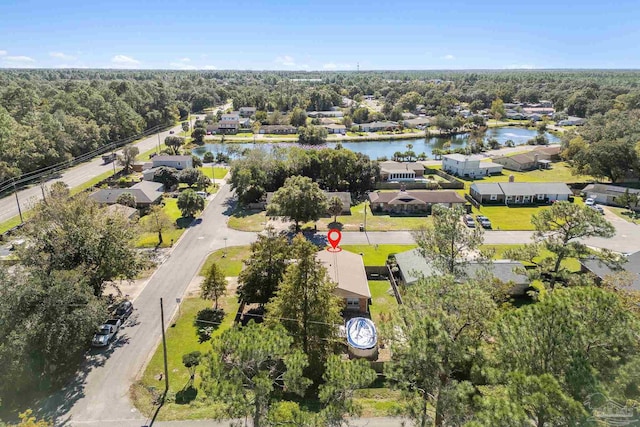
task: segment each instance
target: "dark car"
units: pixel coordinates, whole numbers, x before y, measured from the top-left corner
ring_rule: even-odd
[[[174,131],[172,130],[168,133],[173,134],[174,134]]]
[[[133,304],[129,301],[124,301],[117,307],[114,313],[114,316],[119,319],[123,319],[123,320],[129,317],[133,310]]]

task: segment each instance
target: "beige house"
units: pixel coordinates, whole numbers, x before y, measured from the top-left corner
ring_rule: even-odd
[[[380,167],[380,176],[382,181],[389,181],[412,180],[423,178],[425,168],[423,164],[416,162],[407,162],[385,161],[379,163]]]
[[[335,294],[343,299],[345,304],[345,310],[366,313],[368,312],[368,307],[371,296],[364,264],[361,255],[347,251],[331,252],[326,249],[317,253],[316,257],[326,269],[331,280],[337,284]]]

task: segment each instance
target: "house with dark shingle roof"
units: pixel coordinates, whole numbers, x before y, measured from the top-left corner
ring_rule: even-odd
[[[471,197],[481,204],[547,204],[557,200],[566,202],[573,193],[565,183],[525,182],[503,182],[501,183],[473,183],[470,188],[470,193]]]
[[[473,261],[466,264],[463,268],[466,277],[473,278],[482,277],[485,275],[491,275],[501,282],[507,284],[513,284],[509,291],[509,295],[524,295],[531,284],[529,278],[523,273],[524,269],[523,264],[517,261],[507,260],[495,260],[487,263],[481,263]],[[414,249],[408,251],[399,253],[395,255],[396,263],[403,283],[407,285],[415,284],[421,277],[439,276],[441,274],[429,260],[421,253],[420,249]]]
[[[160,201],[163,195],[163,184],[151,181],[142,181],[129,188],[117,188],[101,189],[93,193],[90,197],[99,203],[111,205],[116,203],[119,196],[124,193],[129,193],[133,195],[136,201],[136,207],[141,208],[148,207]]]
[[[629,275],[631,290],[640,291],[640,251],[639,251],[626,256],[626,262],[622,264],[620,270],[615,270],[597,258],[591,258],[581,259],[580,261],[583,271],[588,271],[594,274],[600,281],[608,276],[611,276],[623,272]]]
[[[437,190],[410,190],[404,191],[381,192],[379,191],[369,193],[370,206],[372,211],[400,213],[430,213],[433,205],[442,205],[447,207],[460,206],[464,206],[466,202],[456,191]]]

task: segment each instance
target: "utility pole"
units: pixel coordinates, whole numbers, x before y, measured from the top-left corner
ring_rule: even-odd
[[[159,156],[160,153],[160,148],[161,144],[160,139],[160,132],[157,133],[158,144],[158,148],[157,152]]]
[[[165,397],[168,392],[169,388],[168,369],[167,356],[167,352],[164,321],[163,304],[163,300],[164,299],[160,298],[161,322],[163,347],[164,363],[165,390]]]
[[[17,205],[20,218],[21,224],[24,224],[23,216],[21,210],[19,201],[16,187],[15,182],[15,178],[13,178],[13,183],[12,181],[14,193],[16,200]]]

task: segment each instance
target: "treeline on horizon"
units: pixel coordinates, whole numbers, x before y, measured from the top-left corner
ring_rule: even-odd
[[[640,70],[517,70],[349,71],[345,72],[317,71],[226,71],[218,70],[196,71],[144,70],[38,69],[31,70],[11,69],[0,71],[0,181],[62,162],[158,126],[168,126],[186,118],[190,112],[199,112],[233,99],[233,108],[252,105],[263,111],[289,111],[298,106],[306,110],[323,110],[341,106],[343,96],[358,101],[365,95],[372,95],[383,104],[383,113],[388,116],[399,111],[409,111],[419,104],[425,105],[428,114],[450,116],[456,115],[451,107],[465,102],[475,108],[489,108],[492,101],[499,98],[506,102],[525,102],[552,101],[558,111],[586,118],[604,114],[613,109],[625,111],[640,108]]]

